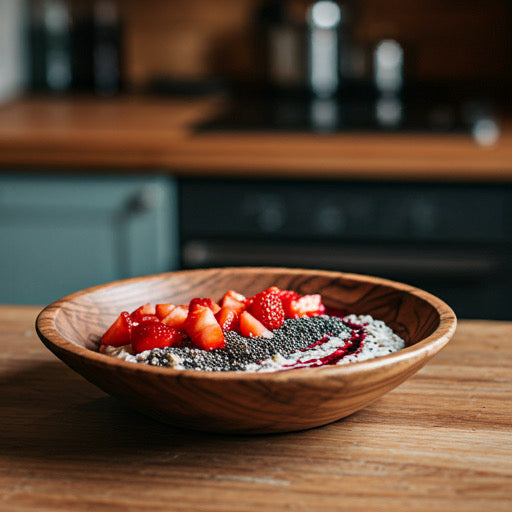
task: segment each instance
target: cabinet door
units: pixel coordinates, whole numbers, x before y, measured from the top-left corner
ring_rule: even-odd
[[[0,303],[46,304],[64,295],[80,289],[113,280],[176,269],[178,263],[177,232],[177,203],[175,182],[167,177],[60,176],[4,175],[0,176]]]

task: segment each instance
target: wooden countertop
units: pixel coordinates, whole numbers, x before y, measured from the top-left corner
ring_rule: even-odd
[[[322,428],[291,434],[251,437],[233,437],[192,432],[168,427],[132,411],[73,372],[51,354],[38,339],[33,328],[39,307],[0,306],[0,389],[2,420],[0,424],[0,509],[7,511],[165,510],[240,511],[268,510],[369,511],[509,511],[512,503],[512,322],[461,321],[455,336],[448,346],[417,374],[361,412]]]
[[[59,168],[68,172],[77,169],[122,172],[146,170],[184,175],[299,177],[369,179],[508,181],[512,180],[512,119],[502,120],[502,135],[495,146],[488,148],[478,147],[469,135],[374,134],[196,133],[192,128],[197,122],[209,118],[219,107],[219,100],[177,100],[140,97],[123,97],[106,99],[84,98],[23,98],[0,106],[0,167],[4,169],[19,169],[42,170]]]

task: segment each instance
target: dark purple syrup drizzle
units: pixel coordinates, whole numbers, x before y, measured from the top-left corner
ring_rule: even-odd
[[[364,331],[364,326],[343,319],[344,324],[351,329],[351,335],[349,339],[347,339],[344,345],[338,348],[332,353],[317,359],[313,359],[282,366],[285,368],[293,368],[316,367],[327,365],[335,365],[346,356],[350,354],[358,354],[362,349],[366,335]],[[304,352],[316,346],[323,344],[329,340],[331,336],[328,334],[321,339],[313,343],[304,349],[300,350]]]

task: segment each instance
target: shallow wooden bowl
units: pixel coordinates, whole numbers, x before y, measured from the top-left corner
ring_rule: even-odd
[[[268,433],[301,430],[330,423],[361,409],[414,374],[447,343],[455,331],[456,317],[452,310],[441,300],[425,292],[407,285],[373,277],[325,271],[275,268],[226,268],[174,272],[120,281],[84,290],[63,298],[46,307],[37,318],[36,329],[43,343],[64,362],[91,382],[149,416],[174,425],[208,431],[239,433]],[[266,373],[182,371],[126,362],[97,352],[99,338],[122,310],[130,311],[147,302],[158,303],[163,302],[184,303],[197,296],[219,298],[228,288],[251,295],[273,285],[305,294],[321,292],[325,305],[360,314],[369,314],[384,321],[406,340],[407,347],[399,352],[372,360],[344,365]]]

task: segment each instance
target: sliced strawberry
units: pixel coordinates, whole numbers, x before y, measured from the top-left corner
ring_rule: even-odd
[[[262,323],[267,329],[272,330],[281,327],[285,319],[285,314],[282,303],[276,288],[270,288],[259,293],[251,298],[251,301],[248,307],[249,313]]]
[[[174,328],[160,322],[145,321],[133,327],[131,343],[133,348],[137,353],[156,348],[162,348],[179,344],[187,336],[182,332]]]
[[[131,342],[131,334],[133,326],[133,322],[129,313],[125,311],[121,313],[115,321],[103,335],[101,339],[101,344],[104,345],[120,346],[128,344]]]
[[[189,309],[187,305],[179,305],[174,307],[170,313],[164,318],[163,317],[162,322],[174,328],[184,330],[184,325],[188,315]]]
[[[281,299],[283,303],[287,302],[291,300],[299,298],[300,296],[297,292],[290,290],[281,290],[277,293]]]
[[[152,322],[159,323],[162,321],[155,315],[142,315],[138,317],[138,320],[133,322],[134,326],[144,322]]]
[[[234,290],[230,289],[224,294],[223,299],[219,302],[222,304],[225,299],[233,299],[239,302],[244,303],[245,303],[246,299],[246,298],[243,294],[239,293]]]
[[[167,316],[176,306],[172,304],[168,303],[158,303],[160,304],[156,304],[155,309],[156,316],[161,320]]]
[[[189,309],[189,313],[185,323],[185,329],[194,344],[199,348],[206,350],[211,350],[217,348],[223,348],[225,345],[225,339],[222,330],[215,317],[213,312],[208,306],[204,306],[198,303],[194,303]]]
[[[260,337],[269,338],[273,337],[273,333],[269,330],[258,320],[247,311],[241,313],[239,320],[240,324],[239,328],[241,336],[250,337]]]
[[[298,295],[294,297],[291,293],[288,297],[282,297],[282,302],[286,317],[287,318],[298,318],[304,316],[317,316],[325,313],[325,309],[320,294],[304,295],[302,296]]]
[[[225,295],[222,300],[220,304],[221,304],[221,307],[226,307],[240,313],[246,309],[245,299],[244,301],[240,301],[237,299],[231,296]]]
[[[155,307],[150,304],[151,303],[147,303],[134,310],[130,315],[131,319],[135,322],[139,323],[146,320],[149,320],[150,317],[154,317],[154,319],[157,319]]]
[[[194,298],[190,301],[189,305],[189,309],[191,309],[196,304],[210,308],[213,312],[214,314],[218,312],[220,310],[220,306],[210,298]]]
[[[239,325],[239,317],[238,313],[234,310],[226,306],[224,306],[216,313],[215,317],[220,326],[223,331],[232,331],[230,330],[238,331]]]

